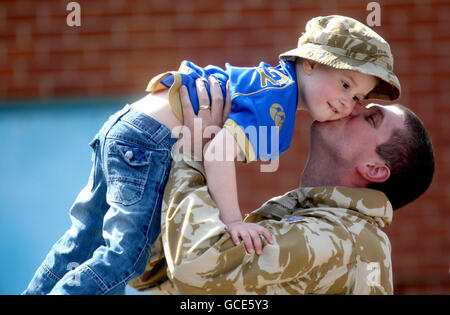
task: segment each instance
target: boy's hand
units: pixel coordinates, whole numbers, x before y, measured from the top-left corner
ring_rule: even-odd
[[[268,230],[262,226],[254,223],[235,222],[228,225],[228,231],[230,234],[235,245],[239,245],[241,238],[244,242],[245,248],[249,254],[253,254],[254,250],[259,256],[262,252],[262,244],[261,235],[271,244],[273,244],[273,240],[272,236]]]

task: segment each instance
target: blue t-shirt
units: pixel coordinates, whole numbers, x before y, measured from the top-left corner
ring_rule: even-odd
[[[275,67],[263,62],[257,67],[234,67],[227,63],[225,70],[215,66],[200,67],[189,61],[183,61],[181,69],[181,84],[188,88],[191,102],[195,113],[198,114],[199,104],[196,89],[195,80],[201,77],[207,79],[211,74],[220,82],[224,100],[226,95],[226,82],[229,81],[232,109],[224,126],[232,133],[245,154],[247,162],[260,159],[273,161],[289,148],[292,138],[299,95],[296,72],[295,63],[288,61],[282,61]],[[168,88],[174,83],[174,75],[168,75],[159,82]],[[205,86],[210,94],[208,83],[205,79]]]

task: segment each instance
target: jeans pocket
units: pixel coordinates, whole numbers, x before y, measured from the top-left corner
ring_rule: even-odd
[[[151,162],[151,150],[144,148],[124,143],[114,141],[108,146],[107,167],[107,200],[111,202],[120,203],[124,205],[131,205],[136,203],[141,200],[146,184]]]

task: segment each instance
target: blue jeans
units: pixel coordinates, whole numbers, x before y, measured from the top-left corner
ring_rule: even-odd
[[[176,140],[169,129],[147,115],[135,111],[128,105],[109,118],[90,144],[93,150],[93,165],[87,186],[79,194],[70,211],[72,226],[53,247],[35,274],[24,294],[124,294],[127,283],[144,272],[152,246],[160,232],[161,211],[161,202],[171,165],[171,149]]]

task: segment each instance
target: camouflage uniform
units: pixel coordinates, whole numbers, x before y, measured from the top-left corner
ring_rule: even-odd
[[[392,221],[392,207],[383,193],[374,190],[338,187],[299,188],[267,201],[263,206],[246,217],[246,222],[257,222],[267,228],[273,235],[274,245],[265,244],[261,255],[247,253],[243,244],[235,246],[226,230],[226,226],[219,220],[219,212],[207,189],[204,172],[200,162],[180,161],[174,164],[165,193],[162,211],[162,233],[152,251],[152,256],[143,275],[130,283],[134,288],[155,293],[206,294],[392,294],[391,246],[387,236],[381,229]]]

